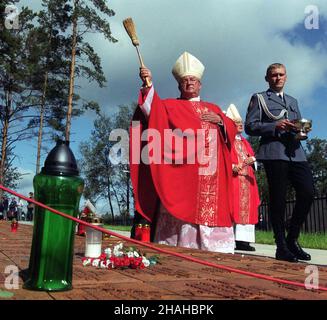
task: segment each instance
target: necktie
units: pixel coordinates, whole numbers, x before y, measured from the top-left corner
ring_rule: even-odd
[[[279,93],[277,94],[279,98],[283,101],[284,101],[283,96],[283,95]]]

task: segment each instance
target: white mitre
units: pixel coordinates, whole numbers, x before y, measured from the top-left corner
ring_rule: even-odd
[[[234,121],[235,122],[242,122],[242,118],[238,111],[238,110],[234,104],[230,104],[227,110],[226,115],[228,117]]]
[[[173,67],[172,72],[176,80],[179,82],[182,77],[186,76],[194,76],[198,79],[201,80],[205,68],[204,66],[198,59],[189,53],[188,52],[184,52],[177,60],[174,66]]]
[[[91,200],[87,200],[85,203],[85,207],[89,207],[87,208],[93,213],[97,212],[96,211],[96,208],[94,206],[90,201]]]

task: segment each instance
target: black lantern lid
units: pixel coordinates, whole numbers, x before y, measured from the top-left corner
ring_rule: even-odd
[[[58,140],[56,145],[49,153],[45,161],[44,167],[42,168],[41,173],[47,175],[68,176],[78,176],[79,172],[76,160],[73,153],[69,147],[69,141]]]

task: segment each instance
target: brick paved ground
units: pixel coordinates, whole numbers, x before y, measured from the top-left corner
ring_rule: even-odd
[[[198,300],[241,299],[327,299],[327,292],[312,291],[290,285],[279,284],[246,276],[183,260],[173,256],[160,254],[161,264],[141,270],[109,270],[97,269],[91,266],[83,267],[80,261],[84,251],[84,238],[76,235],[73,271],[73,290],[62,292],[50,292],[30,291],[22,288],[23,281],[26,277],[26,271],[28,266],[32,234],[32,227],[27,225],[20,225],[17,233],[10,233],[10,223],[0,220],[0,292],[8,291],[4,286],[6,274],[4,272],[6,265],[17,265],[20,271],[20,289],[12,291],[13,295],[10,299],[46,300],[50,299],[61,300],[90,300]],[[171,248],[172,251],[183,253],[208,261],[223,265],[303,283],[308,275],[304,272],[307,264],[300,263],[294,264],[277,261],[273,259],[253,256],[210,253],[204,251],[179,248]],[[327,267],[318,266],[320,286],[327,287]],[[104,241],[103,247],[121,241],[114,237]],[[157,253],[146,248],[141,249],[149,255]],[[169,247],[156,245],[160,247],[168,248]]]

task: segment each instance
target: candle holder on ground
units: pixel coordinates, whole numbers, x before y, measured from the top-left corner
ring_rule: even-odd
[[[13,219],[11,223],[11,232],[17,232],[18,226],[18,221],[15,219]]]
[[[97,258],[101,255],[102,251],[102,232],[92,228],[86,225],[85,230],[86,234],[85,251],[85,257],[92,258]],[[90,223],[95,226],[102,227],[103,227],[103,219],[94,215],[89,215],[86,220],[89,224]]]

